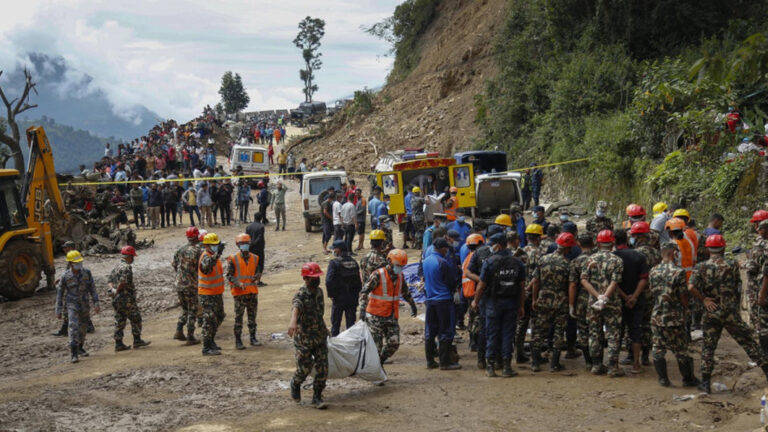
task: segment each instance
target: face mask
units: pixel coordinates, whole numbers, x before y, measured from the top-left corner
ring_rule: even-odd
[[[629,239],[629,243],[631,246],[635,246],[636,242],[636,238],[632,237]]]
[[[457,222],[462,223],[466,222],[465,221],[465,217],[464,216],[461,216],[457,217]]]
[[[562,221],[568,221],[569,217],[568,215],[560,215],[559,218]]]
[[[72,267],[74,270],[78,270],[78,271],[82,270],[83,266],[82,263],[72,263]]]
[[[452,244],[454,248],[458,248],[460,246],[460,242],[456,241],[453,241]]]
[[[605,216],[605,212],[603,211],[597,211],[596,214],[596,216],[601,218]]]
[[[311,278],[307,284],[309,288],[315,289],[319,287],[320,283],[320,279],[318,278]]]
[[[433,180],[430,178],[427,179],[428,183],[432,183]]]
[[[403,268],[402,266],[398,265],[394,265],[393,264],[392,269],[395,274],[399,274],[402,272]]]
[[[239,245],[239,249],[244,252],[249,252],[249,245],[247,244],[241,244],[243,245]]]

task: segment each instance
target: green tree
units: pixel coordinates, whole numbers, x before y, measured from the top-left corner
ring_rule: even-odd
[[[320,41],[324,35],[325,20],[308,16],[298,24],[299,32],[293,42],[296,47],[302,50],[302,57],[305,63],[305,68],[300,70],[300,78],[304,84],[303,94],[304,92],[306,102],[311,102],[313,94],[318,90],[318,86],[312,82],[315,80],[314,71],[319,70],[323,64],[320,58],[322,54],[318,51],[321,44]]]
[[[241,76],[230,71],[226,71],[222,77],[222,81],[219,93],[221,96],[224,109],[226,113],[236,113],[242,110],[248,106],[250,99],[242,82]]]

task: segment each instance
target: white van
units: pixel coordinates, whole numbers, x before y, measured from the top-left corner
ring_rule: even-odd
[[[325,200],[327,194],[326,191],[331,187],[340,192],[342,184],[348,184],[347,175],[345,171],[321,171],[303,174],[302,185],[302,192],[303,214],[305,221],[305,232],[311,232],[313,226],[321,226],[321,212],[320,203]]]
[[[491,223],[500,213],[508,213],[511,205],[516,204],[522,207],[522,198],[520,185],[521,179],[521,174],[517,172],[509,172],[505,173],[495,173],[479,175],[475,177],[476,196],[476,205],[472,210],[472,214],[473,218],[481,218]]]
[[[236,145],[232,147],[229,159],[229,172],[235,173],[238,166],[242,167],[244,175],[249,175],[258,176],[263,174],[264,178],[256,177],[249,178],[249,183],[256,183],[260,180],[268,183],[269,165],[268,152],[266,148],[261,146]]]

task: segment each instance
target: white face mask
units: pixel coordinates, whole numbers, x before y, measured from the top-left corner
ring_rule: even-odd
[[[596,216],[601,218],[605,216],[605,212],[600,210],[599,209],[596,213]]]
[[[457,218],[457,222],[461,223],[465,222],[465,218],[464,216],[460,216],[458,217]]]
[[[244,252],[249,252],[249,245],[247,244],[241,244],[243,245],[239,245],[239,249]]]
[[[73,269],[78,271],[82,270],[83,266],[82,262],[77,262],[79,263],[72,263],[72,267]]]
[[[394,265],[393,264],[392,269],[395,274],[399,274],[402,272],[403,268],[402,266],[398,265]]]
[[[567,221],[569,220],[569,216],[567,215],[560,215],[559,218],[561,221]]]

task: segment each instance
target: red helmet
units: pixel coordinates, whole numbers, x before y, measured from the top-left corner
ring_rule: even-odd
[[[750,220],[751,223],[758,223],[764,220],[768,219],[768,211],[764,210],[761,209],[754,212],[753,216]]]
[[[320,277],[323,273],[320,267],[317,263],[313,262],[308,262],[302,265],[301,272],[301,277],[311,277],[313,278]]]
[[[187,228],[186,232],[186,236],[188,239],[197,238],[199,237],[199,231],[196,226],[191,226]]]
[[[648,223],[644,221],[640,221],[632,224],[630,231],[630,234],[638,234],[649,233],[650,231],[650,227]]]
[[[260,180],[257,184],[257,187],[262,188],[265,186],[264,182]]]
[[[607,229],[599,232],[596,239],[598,243],[613,243],[615,240],[615,238],[612,230],[607,230]]]
[[[135,257],[137,255],[135,251],[134,247],[127,245],[128,246],[124,246],[121,250],[121,254],[123,255],[127,255]]]
[[[569,232],[563,232],[557,237],[556,242],[558,246],[565,247],[572,247],[576,244],[574,235]]]
[[[714,234],[707,237],[706,241],[705,246],[709,248],[722,248],[726,246],[725,240],[722,235],[718,234]]]
[[[631,204],[627,206],[626,211],[627,216],[632,217],[636,217],[643,216],[647,215],[643,207],[639,205],[635,204]]]

